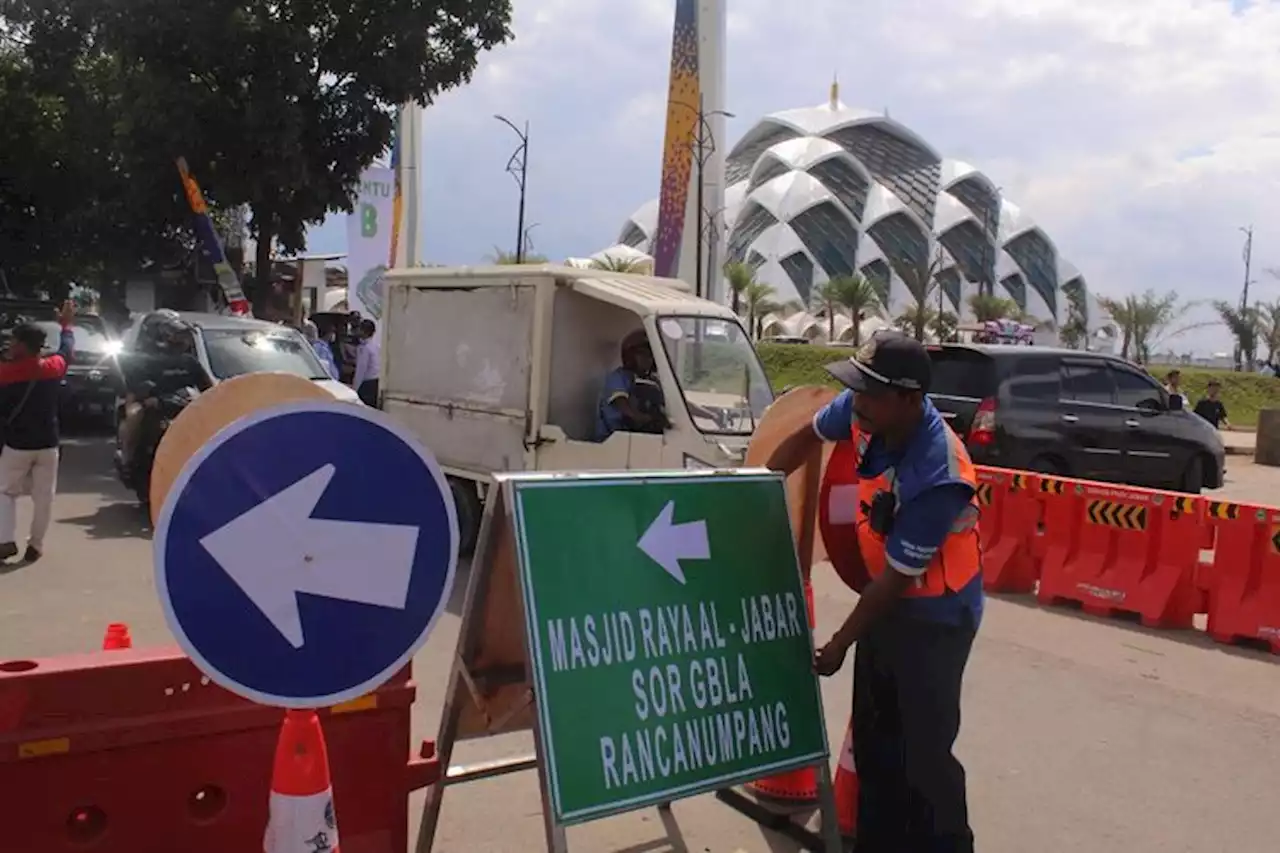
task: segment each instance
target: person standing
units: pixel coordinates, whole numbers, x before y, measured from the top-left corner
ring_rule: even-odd
[[[1164,387],[1169,399],[1169,406],[1171,410],[1178,411],[1185,409],[1186,405],[1186,397],[1181,388],[1180,382],[1181,378],[1181,374],[1180,370],[1175,369],[1168,372],[1166,379],[1166,383]]]
[[[931,380],[931,362],[923,345],[907,336],[881,333],[862,347],[854,358],[827,366],[830,373],[849,388],[816,415],[813,425],[780,443],[768,467],[787,472],[798,469],[822,441],[853,441],[859,480],[855,509],[859,555],[868,581],[854,610],[815,656],[814,669],[825,677],[837,672],[855,643],[853,715],[854,757],[860,784],[856,851],[869,853],[974,853],[974,836],[969,824],[965,770],[952,751],[960,726],[961,683],[984,609],[974,466],[964,446],[926,396]]]
[[[1230,429],[1226,407],[1220,399],[1221,383],[1216,380],[1212,380],[1207,384],[1206,397],[1197,402],[1193,412],[1206,420],[1217,429]]]
[[[60,339],[57,353],[44,357],[40,356],[46,341],[45,331],[32,324],[22,324],[13,330],[7,350],[8,360],[0,365],[0,414],[3,419],[3,447],[0,451],[0,559],[7,560],[19,554],[16,539],[16,497],[29,491],[33,502],[33,514],[28,542],[23,559],[29,563],[41,558],[50,521],[57,482],[60,437],[58,415],[63,380],[74,349],[74,303],[68,299],[59,309]]]
[[[359,322],[358,333],[360,340],[356,356],[356,364],[353,385],[359,397],[366,405],[377,408],[378,403],[380,368],[380,346],[375,336],[377,326],[373,320],[364,319]]]
[[[312,320],[308,319],[302,323],[302,331],[331,379],[339,380],[339,371],[333,356],[332,350],[328,342],[320,338],[318,327]]]

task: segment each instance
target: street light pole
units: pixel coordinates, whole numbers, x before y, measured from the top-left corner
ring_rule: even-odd
[[[496,119],[510,127],[520,140],[520,145],[512,154],[507,163],[506,171],[513,176],[519,189],[516,253],[516,264],[523,264],[524,254],[525,228],[524,223],[525,215],[529,135],[529,123],[525,121],[523,131],[512,121],[501,115],[494,115]]]
[[[1246,235],[1246,239],[1243,256],[1245,267],[1244,281],[1241,300],[1241,308],[1242,312],[1247,311],[1251,271],[1251,264],[1253,237],[1253,225],[1240,228],[1241,232]]]
[[[696,113],[697,125],[694,141],[694,155],[696,168],[695,179],[695,214],[697,218],[695,233],[695,295],[702,299],[704,287],[704,228],[714,227],[712,219],[706,212],[704,199],[705,191],[705,166],[716,150],[714,134],[710,126],[708,119],[714,116],[733,118],[733,114],[724,110],[704,111],[704,96],[700,95]],[[709,252],[705,262],[708,266],[705,275],[708,284],[713,272],[709,269],[710,259]]]

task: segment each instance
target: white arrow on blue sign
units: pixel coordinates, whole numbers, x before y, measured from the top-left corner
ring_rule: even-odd
[[[252,413],[227,426],[186,463],[159,516],[154,539],[156,583],[167,622],[184,651],[217,683],[256,702],[292,708],[327,707],[372,691],[407,663],[424,642],[450,597],[456,566],[459,535],[451,490],[435,459],[409,434],[378,411],[345,403],[308,401],[282,404]]]

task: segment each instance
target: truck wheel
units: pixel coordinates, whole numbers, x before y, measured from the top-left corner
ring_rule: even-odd
[[[483,510],[483,506],[476,485],[471,481],[455,477],[447,477],[456,507],[460,539],[459,544],[459,557],[471,557],[476,547]]]

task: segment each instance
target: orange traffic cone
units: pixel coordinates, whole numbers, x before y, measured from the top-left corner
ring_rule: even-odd
[[[834,796],[840,832],[844,837],[852,837],[856,834],[859,784],[853,757],[853,721],[851,716],[844,741],[839,755],[834,784]]]
[[[102,645],[103,651],[128,649],[132,648],[132,643],[128,625],[124,623],[112,623],[107,626]]]
[[[757,795],[776,800],[783,801],[790,805],[803,806],[818,803],[818,784],[816,771],[812,766],[758,780],[748,783],[747,788]],[[815,623],[814,604],[812,587],[807,575],[803,584],[810,627]]]
[[[315,711],[286,711],[275,754],[269,809],[269,820],[264,839],[264,853],[311,853],[315,851],[339,853],[339,844],[326,748],[319,719]]]

